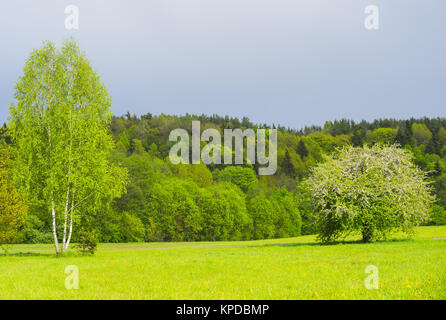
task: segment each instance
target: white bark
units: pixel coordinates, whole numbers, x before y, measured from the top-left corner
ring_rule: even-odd
[[[71,239],[73,227],[73,219],[74,203],[75,193],[73,193],[72,202],[71,201],[70,218],[70,224],[68,238],[65,244],[64,250],[66,251],[68,249]]]
[[[56,221],[56,215],[54,206],[54,202],[55,201],[51,200],[51,204],[52,220],[52,231],[54,239],[54,240],[55,245],[56,253],[59,254],[59,249],[57,236]]]
[[[68,186],[67,194],[66,199],[66,201],[64,211],[64,224],[63,235],[62,252],[65,251],[66,236],[67,224],[68,207],[69,203],[69,199],[70,187]]]

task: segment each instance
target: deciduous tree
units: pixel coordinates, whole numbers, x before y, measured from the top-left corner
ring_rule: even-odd
[[[338,155],[327,158],[325,162],[315,167],[308,181],[312,199],[316,212],[316,217],[319,237],[323,242],[332,241],[351,232],[362,232],[363,242],[369,242],[383,237],[393,230],[401,229],[406,232],[410,232],[414,226],[426,221],[428,217],[433,198],[429,184],[425,179],[425,174],[413,164],[411,154],[407,151],[394,146],[382,147],[377,145],[371,148],[367,147],[361,148],[348,147],[340,151]]]
[[[109,153],[115,147],[109,131],[111,116],[111,98],[107,90],[85,55],[73,40],[67,40],[59,50],[50,42],[44,43],[43,47],[32,52],[26,61],[24,69],[16,84],[14,97],[18,101],[10,107],[10,127],[16,152],[16,160],[13,171],[15,180],[29,203],[37,203],[46,207],[52,218],[52,230],[56,252],[61,254],[68,249],[75,221],[78,216],[98,209],[105,199],[110,200],[121,195],[124,191],[126,171],[109,161]],[[58,246],[61,239],[63,246]]]
[[[9,168],[11,164],[11,149],[4,142],[0,141],[0,247],[6,248],[5,245],[12,243],[17,240],[17,238],[26,222],[28,206],[24,205],[21,197],[12,183],[9,178]]]

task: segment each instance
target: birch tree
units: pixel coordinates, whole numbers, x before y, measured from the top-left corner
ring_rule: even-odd
[[[23,71],[16,84],[14,97],[17,103],[10,105],[10,120],[9,125],[16,153],[16,160],[13,170],[14,180],[29,203],[45,207],[51,216],[52,230],[56,253],[63,253],[68,249],[76,222],[81,215],[90,213],[99,208],[101,204],[119,196],[125,191],[126,171],[108,161],[109,153],[115,147],[109,131],[109,124],[111,120],[111,98],[107,90],[85,55],[71,38],[58,50],[52,42],[45,42],[42,48],[33,51],[27,59]]]

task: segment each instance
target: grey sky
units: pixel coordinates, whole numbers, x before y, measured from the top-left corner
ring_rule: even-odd
[[[278,123],[296,128],[344,117],[357,120],[390,117],[400,118],[446,116],[446,1],[442,0],[155,0],[148,1],[52,0],[1,0],[0,5],[0,39],[2,55],[0,62],[0,122],[5,121],[9,113],[7,104],[12,101],[14,83],[20,74],[27,55],[44,40],[60,42],[70,34],[78,41],[109,88],[113,97],[114,112],[119,115],[128,112],[142,114],[149,112],[174,114],[195,113],[247,116],[254,122]],[[70,3],[80,8],[80,30],[66,31],[64,9]],[[364,29],[365,7],[372,4],[380,8],[380,30]]]

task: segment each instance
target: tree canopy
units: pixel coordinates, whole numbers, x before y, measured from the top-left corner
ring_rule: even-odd
[[[111,116],[111,98],[106,88],[84,54],[73,40],[68,40],[58,50],[52,42],[45,42],[42,48],[33,51],[26,61],[22,76],[17,80],[14,97],[18,102],[10,106],[10,118],[9,127],[13,141],[16,159],[13,172],[14,179],[29,203],[34,206],[46,208],[51,215],[53,237],[57,254],[67,250],[71,239],[73,226],[80,216],[96,210],[101,206],[103,200],[118,197],[124,192],[125,170],[109,161],[110,151],[114,149],[114,143],[109,131]],[[63,246],[57,245],[60,239]]]
[[[2,141],[0,139],[0,247],[2,247],[6,250],[6,245],[13,243],[18,240],[18,238],[26,223],[28,208],[23,202],[22,198],[9,178],[9,172],[12,161],[11,156],[11,148]]]
[[[372,147],[357,148],[351,147],[345,148],[314,168],[311,176],[307,181],[316,212],[316,223],[320,239],[324,242],[329,242],[356,231],[362,233],[363,241],[368,242],[385,237],[390,232],[396,230],[411,231],[414,226],[423,222],[427,222],[431,205],[434,199],[431,193],[431,189],[424,173],[413,164],[410,153],[394,146],[383,147],[376,145]]]

